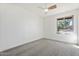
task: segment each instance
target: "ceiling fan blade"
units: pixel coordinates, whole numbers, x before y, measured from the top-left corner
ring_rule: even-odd
[[[49,10],[54,9],[58,6],[55,5],[51,5],[53,6],[48,7]]]

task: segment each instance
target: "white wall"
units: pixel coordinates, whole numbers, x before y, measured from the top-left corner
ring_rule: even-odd
[[[27,11],[29,10],[24,10],[23,8],[9,4],[0,4],[0,51],[2,51],[7,49],[12,48],[19,45],[29,42],[42,38],[43,34],[42,29],[43,31],[42,26],[42,19],[38,16],[40,15],[35,14],[35,12]]]
[[[78,23],[77,28],[77,40],[78,38],[77,42],[78,46],[79,44],[79,9],[77,13],[78,18],[77,25]]]
[[[55,40],[62,41],[70,43],[76,43],[77,41],[77,19],[78,21],[77,15],[78,11],[77,10],[73,10],[73,11],[64,12],[59,14],[54,15],[46,16],[44,20],[44,31],[45,35],[44,33],[45,38],[51,39]],[[56,32],[57,28],[57,18],[59,18],[67,16],[72,16],[70,15],[74,15],[74,32],[72,33],[66,34],[68,33],[62,34],[57,34],[57,30]]]

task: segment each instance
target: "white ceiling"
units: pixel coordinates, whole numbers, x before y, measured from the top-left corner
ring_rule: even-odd
[[[79,8],[79,3],[50,3],[52,4],[49,3],[16,3],[18,4],[14,4],[12,5],[16,5],[23,8],[28,9],[26,8],[31,9],[31,11],[37,12],[37,13],[41,15],[45,15],[45,14],[44,10],[39,8],[40,7],[47,8],[49,5],[54,4],[58,5],[57,6],[57,8],[52,10],[48,11],[47,15],[54,15],[55,14],[64,12],[72,10]]]
[[[54,14],[52,15],[56,14],[69,11],[76,9],[78,9],[79,8],[79,4],[77,3],[59,3],[58,5],[57,3],[57,8],[52,10],[48,12],[48,15],[51,15]]]

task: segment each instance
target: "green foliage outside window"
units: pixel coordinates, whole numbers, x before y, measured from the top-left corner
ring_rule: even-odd
[[[71,31],[72,29],[73,24],[72,23],[72,18],[70,19],[62,19],[64,20],[60,19],[62,20],[57,20],[57,31]]]

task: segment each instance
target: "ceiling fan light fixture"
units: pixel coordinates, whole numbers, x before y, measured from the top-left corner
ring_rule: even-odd
[[[48,12],[48,9],[43,10],[46,12]]]

